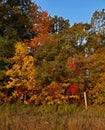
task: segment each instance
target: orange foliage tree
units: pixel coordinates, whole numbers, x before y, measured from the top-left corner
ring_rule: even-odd
[[[33,3],[31,7],[30,7],[28,11],[30,19],[30,24],[32,27],[30,31],[31,32],[32,32],[34,36],[30,41],[26,42],[26,46],[27,45],[33,48],[34,49],[38,46],[43,45],[46,41],[50,41],[52,43],[54,42],[54,38],[53,37],[50,33],[51,28],[50,25],[50,17],[46,11],[41,11],[40,8],[41,7],[39,7],[35,4]]]

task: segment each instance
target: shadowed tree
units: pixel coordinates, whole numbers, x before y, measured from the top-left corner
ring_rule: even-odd
[[[65,30],[70,26],[69,21],[70,20],[66,20],[62,17],[54,16],[55,17],[51,17],[50,20],[52,29],[52,33],[58,33],[62,31],[63,30]]]

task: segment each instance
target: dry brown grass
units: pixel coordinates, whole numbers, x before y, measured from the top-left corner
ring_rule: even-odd
[[[86,110],[82,107],[75,108],[70,111],[67,109],[67,105],[66,107],[66,110],[61,107],[60,106],[60,110],[58,106],[57,110],[52,110],[50,106],[50,108],[47,112],[45,109],[47,109],[47,106],[43,108],[44,107],[40,108],[31,106],[32,107],[23,106],[19,106],[13,106],[12,107],[8,106],[4,106],[0,108],[0,130],[105,130],[105,108],[104,106],[98,107],[100,106],[95,107],[91,107]],[[54,108],[53,105],[52,107]],[[69,106],[68,108],[70,108]]]

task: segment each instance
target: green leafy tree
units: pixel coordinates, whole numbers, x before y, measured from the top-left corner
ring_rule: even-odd
[[[10,59],[14,54],[14,49],[15,51],[14,47],[14,43],[13,45],[12,41],[8,41],[8,39],[1,37],[0,38],[0,85],[4,86],[6,81],[7,81],[7,79],[5,73],[8,68],[12,65],[12,61]]]
[[[31,2],[31,0],[0,0],[0,2],[4,3],[5,4],[9,4],[11,7],[16,6],[20,6],[18,5],[22,6],[25,6],[30,4]]]
[[[7,4],[8,3],[4,3],[6,4],[0,3],[0,19],[1,17],[0,24],[0,35],[9,39],[10,41],[10,39],[14,39],[15,41],[18,40],[22,40],[23,37],[26,32],[29,32],[29,28],[31,28],[29,24],[29,20],[28,15],[26,10],[24,11],[16,5],[17,6],[11,7],[9,3]]]

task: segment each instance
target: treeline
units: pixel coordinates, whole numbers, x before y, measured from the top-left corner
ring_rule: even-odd
[[[90,23],[76,23],[72,26],[70,26],[69,20],[66,20],[62,17],[56,16],[52,17],[45,11],[44,11],[37,5],[30,0],[0,0],[0,104],[7,103],[14,103],[19,100],[27,105],[32,103],[36,105],[49,104],[75,103],[83,103],[83,92],[86,91],[89,104],[101,104],[105,103],[105,55],[104,57],[105,49],[105,10],[103,9],[100,11],[95,11],[92,16]]]

